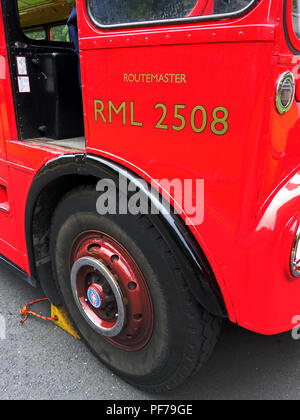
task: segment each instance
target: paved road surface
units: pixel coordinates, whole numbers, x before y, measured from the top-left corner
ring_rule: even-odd
[[[98,399],[102,400],[115,399],[129,400],[166,399],[170,400],[203,399],[300,399],[300,341],[294,341],[289,333],[273,337],[264,337],[225,323],[220,341],[212,357],[199,375],[174,392],[157,397],[138,391],[121,380],[100,364],[81,342],[76,340],[50,322],[45,322],[32,317],[22,326],[19,322],[19,311],[28,302],[44,296],[40,289],[34,289],[14,276],[6,269],[0,267],[0,321],[4,316],[6,327],[6,339],[0,336],[0,364],[1,368],[0,383],[0,399]],[[47,303],[36,306],[37,311],[50,309]]]

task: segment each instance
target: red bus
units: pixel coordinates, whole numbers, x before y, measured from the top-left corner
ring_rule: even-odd
[[[0,248],[1,260],[33,286],[39,284],[53,305],[64,305],[82,338],[101,361],[130,383],[146,390],[160,392],[176,387],[196,372],[212,353],[224,318],[259,334],[276,334],[293,329],[295,317],[300,314],[300,246],[300,173],[299,169],[300,95],[300,0],[77,0],[78,51],[68,37],[67,20],[75,4],[73,0],[1,0],[0,28]]]

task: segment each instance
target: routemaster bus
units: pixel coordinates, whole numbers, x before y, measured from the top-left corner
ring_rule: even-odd
[[[64,305],[81,338],[102,362],[131,384],[149,391],[162,392],[178,386],[199,370],[214,348],[224,319],[257,333],[269,335],[292,330],[300,310],[300,133],[300,0],[76,0],[60,0],[0,0],[0,260],[32,285],[39,285],[53,305]],[[77,14],[76,27],[79,49],[69,35],[67,22],[72,11]]]

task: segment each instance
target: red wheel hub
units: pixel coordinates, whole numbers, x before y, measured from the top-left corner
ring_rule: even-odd
[[[70,263],[72,282],[72,288],[75,300],[80,310],[91,326],[106,338],[113,345],[128,351],[136,351],[144,347],[151,338],[153,327],[153,308],[150,293],[144,277],[136,263],[129,253],[120,243],[110,236],[98,231],[88,231],[79,235],[74,241],[70,255]]]

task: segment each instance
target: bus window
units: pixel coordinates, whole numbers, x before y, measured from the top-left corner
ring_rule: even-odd
[[[54,31],[54,36],[60,39],[52,39],[57,41],[63,38],[64,30],[62,23],[66,22],[75,4],[75,0],[17,0],[21,27],[29,38],[34,39],[46,39],[48,34],[43,38],[38,38],[36,33],[34,34],[36,28],[45,27],[47,33],[49,27],[58,25],[58,29]],[[62,40],[66,43],[66,37]],[[29,36],[33,32],[33,37]]]
[[[294,31],[298,39],[300,39],[300,0],[293,0],[293,25]]]
[[[201,0],[129,0],[125,2],[121,0],[87,0],[89,10],[93,18],[101,25],[114,25],[130,23],[146,22],[187,18],[185,17],[194,16],[193,10],[199,10],[198,15],[205,14],[200,11],[205,9],[205,2]],[[225,14],[238,12],[253,4],[257,0],[215,0],[212,14]],[[197,8],[198,3],[204,3],[204,7]]]
[[[24,30],[25,35],[29,38],[35,40],[46,40],[47,38],[47,34],[45,29],[43,28],[36,28],[32,29]]]
[[[70,39],[68,30],[68,26],[65,24],[61,25],[52,26],[50,30],[50,39],[51,41],[62,42],[70,42]]]

